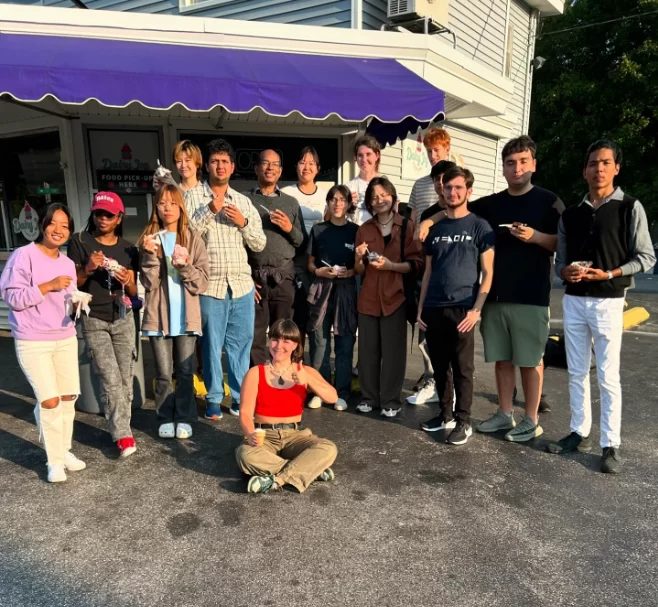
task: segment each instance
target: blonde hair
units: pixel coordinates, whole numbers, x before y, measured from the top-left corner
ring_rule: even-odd
[[[138,241],[138,246],[142,248],[145,236],[153,235],[165,228],[158,215],[157,207],[163,196],[167,192],[171,195],[172,201],[178,205],[180,209],[180,216],[178,220],[176,243],[186,248],[188,244],[188,232],[189,220],[183,195],[178,187],[170,184],[166,184],[160,189],[155,196],[151,216],[149,222],[143,232]],[[158,251],[158,256],[161,256],[161,247]]]
[[[179,156],[184,155],[188,155],[196,165],[197,169],[197,177],[199,180],[202,176],[203,158],[202,153],[199,147],[189,140],[181,140],[174,147],[172,156],[174,164],[175,165]]]

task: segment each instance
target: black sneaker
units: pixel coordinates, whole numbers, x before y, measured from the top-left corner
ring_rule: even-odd
[[[450,430],[454,429],[456,425],[455,419],[445,420],[442,414],[425,422],[421,422],[421,428],[428,432],[433,432],[441,430]]]
[[[538,411],[541,413],[547,413],[551,411],[551,409],[550,405],[547,401],[544,394],[541,394]]]
[[[610,447],[605,447],[603,451],[601,459],[601,472],[605,473],[616,474],[621,473],[622,460],[618,448]]]
[[[576,451],[586,453],[592,451],[591,442],[589,437],[581,437],[577,432],[572,432],[571,434],[561,439],[556,443],[551,443],[547,445],[546,449],[548,453],[558,454],[574,452]]]
[[[466,443],[468,439],[472,434],[472,430],[471,425],[467,423],[462,421],[458,421],[455,427],[449,435],[446,440],[447,443],[453,445],[462,445]]]
[[[412,388],[412,392],[417,392],[425,385],[426,381],[425,374],[423,373],[418,380],[414,385]]]

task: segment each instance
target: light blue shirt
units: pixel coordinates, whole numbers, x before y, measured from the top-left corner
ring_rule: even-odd
[[[169,332],[165,337],[174,337],[193,333],[185,331],[185,308],[184,287],[178,271],[172,264],[172,258],[173,252],[176,242],[176,232],[166,232],[160,236],[167,267],[169,318]],[[164,336],[163,332],[151,331],[144,331],[143,336]]]

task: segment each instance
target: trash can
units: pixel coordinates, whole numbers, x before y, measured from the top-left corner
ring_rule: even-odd
[[[104,414],[104,407],[100,397],[100,382],[86,348],[80,322],[77,327],[79,369],[81,394],[76,403],[76,408],[81,411],[89,413]],[[136,310],[133,314],[136,331],[136,344],[137,358],[133,366],[133,394],[132,409],[142,408],[145,398],[145,388],[143,356],[140,327],[140,312]]]

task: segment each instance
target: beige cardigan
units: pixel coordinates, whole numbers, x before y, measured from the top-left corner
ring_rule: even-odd
[[[142,326],[141,330],[163,332],[166,336],[169,332],[169,316],[167,267],[165,257],[150,253],[140,247],[140,279],[146,291]],[[208,284],[209,268],[209,262],[204,242],[200,236],[188,229],[188,249],[190,256],[190,264],[178,269],[179,274],[184,286],[185,316],[185,331],[190,332],[202,333],[201,313],[199,295],[205,292]]]

